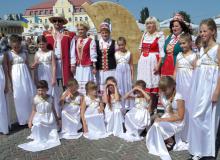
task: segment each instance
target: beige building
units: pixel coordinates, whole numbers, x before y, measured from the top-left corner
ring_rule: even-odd
[[[87,14],[81,6],[83,3],[88,2],[86,3],[91,3],[91,1],[89,0],[46,0],[48,1],[38,4],[26,9],[24,16],[29,22],[28,24],[28,28],[24,28],[24,33],[29,33],[37,29],[38,31],[40,30],[44,30],[45,26],[53,27],[51,26],[53,25],[49,22],[49,18],[54,15],[52,14],[62,13],[68,21],[69,23],[65,25],[68,29],[75,30],[75,24],[79,21],[87,21],[92,29],[93,27],[94,29],[94,25],[91,20]]]

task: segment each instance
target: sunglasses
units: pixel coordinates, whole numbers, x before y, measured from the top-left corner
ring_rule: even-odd
[[[57,23],[63,23],[64,21],[59,19],[55,19],[54,21],[53,19],[53,23],[59,22]]]

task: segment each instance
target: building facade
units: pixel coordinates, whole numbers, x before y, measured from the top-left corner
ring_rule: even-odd
[[[89,0],[46,0],[48,1],[38,4],[26,9],[24,16],[29,22],[28,23],[28,28],[24,28],[24,32],[30,32],[35,29],[38,28],[42,30],[44,30],[45,26],[51,28],[52,24],[49,22],[49,18],[53,16],[54,14],[58,14],[62,13],[68,21],[68,24],[64,25],[69,29],[70,27],[73,31],[75,27],[75,26],[78,21],[87,21],[91,28],[94,28],[94,25],[91,20],[87,14],[81,6],[82,4],[86,2],[91,4],[92,2]]]
[[[0,32],[5,34],[6,35],[16,34],[21,35],[23,31],[23,27],[20,22],[20,21],[4,20],[0,20]]]

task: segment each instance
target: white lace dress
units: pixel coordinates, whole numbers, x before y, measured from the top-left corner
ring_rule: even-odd
[[[135,105],[131,110],[126,113],[125,118],[125,123],[126,133],[121,137],[127,141],[131,142],[135,141],[139,141],[143,139],[140,135],[144,129],[149,127],[150,123],[150,115],[147,109],[148,108],[148,104],[146,100],[143,98],[137,98],[136,96],[135,101]]]
[[[0,133],[7,134],[9,133],[9,120],[7,108],[6,97],[5,92],[4,94],[5,88],[5,74],[3,68],[3,64],[4,54],[0,52]]]
[[[32,78],[31,77],[29,70],[25,62],[27,57],[26,55],[29,53],[23,52],[16,54],[13,51],[9,52],[9,53],[9,57],[10,61],[12,64],[12,68],[11,72],[13,89],[13,94],[16,112],[19,124],[22,125],[24,125],[28,123],[29,117],[31,113],[32,107],[32,101],[35,94],[35,90]]]
[[[81,97],[80,95],[73,99],[67,97],[65,101],[65,104],[62,111],[62,130],[60,136],[60,138],[69,139],[77,139],[81,137],[82,135],[82,133],[79,133],[78,130],[79,130],[83,127],[82,126],[80,119],[80,109]]]
[[[33,125],[31,129],[31,134],[28,138],[33,140],[33,141],[19,145],[18,146],[18,147],[28,151],[35,152],[49,149],[53,147],[55,147],[61,144],[59,138],[59,136],[57,130],[56,120],[54,115],[52,111],[53,98],[51,96],[47,98],[47,100],[44,99],[38,96],[35,96],[34,100],[34,104],[36,108],[36,112],[33,119]]]
[[[104,115],[103,113],[99,113],[98,110],[100,107],[100,102],[99,98],[92,100],[90,97],[86,96],[85,95],[85,100],[87,108],[86,107],[85,115],[86,123],[88,128],[88,132],[86,133],[84,133],[84,137],[92,140],[96,140],[101,138],[105,138],[109,136],[110,134],[106,132],[106,129],[104,121]]]
[[[166,147],[164,140],[165,140],[173,136],[175,136],[176,143],[177,142],[179,142],[179,135],[183,129],[184,127],[184,119],[183,121],[173,122],[155,122],[150,128],[147,134],[146,139],[146,145],[148,149],[149,153],[160,157],[163,160],[172,160]],[[168,109],[171,105],[174,112],[175,113],[176,113],[178,109],[177,106],[177,100],[183,100],[182,96],[178,93],[176,93],[176,94],[172,103],[172,104],[164,97],[166,96],[162,96],[161,100],[162,104],[165,108],[165,112],[162,117],[163,118],[171,117]],[[180,148],[176,146],[175,146],[175,148]],[[178,143],[175,145],[179,145]],[[182,148],[185,149],[187,148]],[[180,150],[182,149],[177,149]]]
[[[189,107],[191,107],[190,104],[188,104],[189,95],[191,84],[193,72],[193,64],[196,58],[196,54],[194,53],[191,54],[185,57],[182,52],[178,54],[177,58],[177,62],[176,79],[176,89],[178,93],[180,93],[185,101],[185,125],[184,130],[182,133],[182,140],[188,142],[188,137],[189,119]]]
[[[189,95],[190,99],[189,98],[189,103],[191,107],[190,110],[189,135],[189,152],[193,155],[202,157],[207,156],[211,156],[215,157],[216,145],[216,139],[218,128],[220,117],[220,101],[218,98],[218,102],[214,104],[211,100],[214,92],[217,85],[220,74],[219,67],[219,61],[217,57],[218,49],[218,45],[213,46],[207,53],[204,53],[204,48],[201,48],[199,58],[197,61],[197,65],[194,72],[191,84],[191,90]],[[198,142],[202,142],[202,145],[198,145]]]
[[[118,50],[115,54],[115,58],[117,63],[117,65],[115,73],[115,77],[117,81],[117,85],[119,89],[120,95],[123,96],[132,89],[132,85],[131,72],[130,66],[129,62],[130,62],[131,55],[130,51],[128,51],[125,53],[123,53],[119,51]],[[129,110],[132,105],[132,100],[122,100],[121,103],[122,103],[122,107],[126,109],[127,110]]]
[[[106,128],[107,132],[114,135],[115,136],[120,136],[123,132],[123,127],[124,119],[122,111],[122,107],[120,103],[120,101],[116,101],[116,100],[112,98],[112,103],[111,105],[112,109],[111,110],[109,104],[106,105],[105,110],[105,116]]]

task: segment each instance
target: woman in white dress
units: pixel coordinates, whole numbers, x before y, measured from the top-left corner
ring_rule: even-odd
[[[121,138],[131,142],[135,141],[139,141],[143,139],[143,137],[141,137],[141,133],[142,133],[144,129],[148,129],[149,126],[151,121],[150,116],[148,109],[149,104],[150,106],[151,101],[150,96],[145,92],[146,84],[143,80],[137,80],[135,84],[133,89],[126,94],[124,98],[126,99],[130,98],[135,99],[135,106],[131,108],[131,110],[126,113],[125,118],[125,123],[126,133],[121,136]]]
[[[165,57],[164,56],[164,49],[165,37],[162,32],[159,32],[159,23],[155,17],[151,17],[147,18],[145,23],[146,25],[146,29],[147,31],[143,34],[139,48],[141,53],[140,57],[138,61],[137,76],[137,80],[141,80],[145,81],[146,85],[146,91],[151,95],[152,103],[150,107],[149,105],[149,110],[150,114],[152,114],[157,106],[158,100],[158,93],[159,89],[158,88],[158,84],[160,77],[159,71],[161,62],[161,58]]]
[[[47,82],[44,80],[42,80],[37,83],[37,94],[34,98],[32,111],[28,125],[31,130],[31,135],[27,138],[29,139],[33,139],[33,141],[26,143],[18,145],[18,147],[28,151],[35,152],[45,150],[60,145],[59,135],[58,134],[57,129],[57,125],[59,122],[54,106],[53,98],[49,95],[47,94],[48,86]]]
[[[191,90],[189,96],[190,97],[189,102],[191,108],[190,120],[189,127],[189,152],[195,157],[191,158],[195,160],[203,157],[210,156],[215,157],[216,147],[216,137],[219,123],[220,113],[220,73],[219,67],[220,61],[220,48],[216,41],[217,28],[215,23],[213,19],[206,19],[201,22],[200,27],[200,35],[202,39],[203,46],[200,50],[200,54],[196,64],[196,66],[192,80],[191,86]],[[201,141],[202,145],[198,145]]]
[[[39,50],[36,52],[34,60],[34,64],[32,66],[33,69],[37,68],[36,72],[35,79],[36,82],[40,80],[46,80],[48,84],[49,87],[48,94],[54,97],[54,103],[56,111],[56,112],[58,115],[58,117],[61,117],[61,112],[59,104],[59,96],[56,84],[56,63],[55,56],[53,52],[53,51],[47,49],[47,41],[45,37],[46,36],[39,36],[37,39],[38,47],[39,45]]]
[[[25,50],[21,49],[21,37],[20,37],[16,35],[12,35],[10,38],[11,47],[12,49],[9,53],[9,59],[10,63],[9,68],[9,73],[12,84],[15,107],[19,125],[24,125],[28,123],[28,120],[31,113],[31,108],[33,99],[35,92],[35,90],[32,78],[30,73],[28,61],[28,54]]]
[[[87,32],[89,29],[89,25],[85,22],[80,22],[75,26],[77,27],[78,35],[77,39],[73,39],[71,43],[71,52],[73,56],[74,69],[75,77],[79,84],[79,92],[85,95],[86,93],[85,88],[85,84],[89,81],[96,81],[95,77],[96,71],[96,66],[97,56],[96,49],[96,45],[95,41],[92,38],[88,37],[87,36]]]
[[[120,101],[120,95],[117,87],[117,83],[115,78],[113,77],[108,77],[106,80],[106,86],[103,97],[103,102],[106,104],[105,109],[105,118],[106,128],[107,132],[114,135],[115,136],[120,136],[123,132],[123,127],[124,119],[122,111],[122,107]]]
[[[176,88],[177,92],[181,94],[183,97],[185,101],[185,125],[184,130],[182,133],[183,135],[181,136],[183,141],[186,142],[188,142],[188,134],[189,122],[189,118],[190,104],[188,104],[188,101],[191,84],[194,66],[196,59],[196,53],[193,53],[192,50],[192,39],[191,35],[187,33],[183,33],[180,37],[179,41],[180,45],[183,50],[183,52],[180,52],[177,56],[176,64],[176,68],[174,73],[174,77],[176,77]]]
[[[119,37],[117,42],[118,48],[119,50],[115,52],[115,57],[117,65],[115,75],[115,77],[117,80],[118,87],[120,95],[124,96],[126,93],[132,89],[132,81],[134,76],[132,54],[131,55],[130,51],[126,50],[126,39],[123,37]],[[125,110],[129,110],[132,105],[132,101],[128,99],[126,100],[121,100],[122,106],[124,109]]]
[[[77,139],[81,137],[83,133],[79,133],[78,130],[82,129],[82,125],[80,121],[80,105],[82,100],[82,96],[79,94],[78,89],[79,86],[77,81],[74,79],[70,80],[69,80],[67,84],[67,89],[63,94],[61,97],[60,101],[62,108],[62,128],[60,136],[60,138],[69,139]]]
[[[106,129],[104,121],[104,115],[103,113],[104,109],[104,105],[101,100],[97,95],[98,90],[97,86],[94,82],[90,81],[86,83],[86,94],[87,94],[83,99],[81,106],[81,116],[83,125],[84,137],[93,140],[97,140],[101,138],[105,138],[109,135],[106,131]]]
[[[163,160],[171,160],[168,150],[172,149],[172,147],[174,144],[174,140],[172,137],[174,136],[176,141],[178,141],[179,135],[183,129],[184,125],[184,118],[185,108],[184,101],[182,97],[178,92],[177,94],[175,87],[176,87],[175,80],[169,76],[165,76],[160,79],[159,83],[159,87],[161,94],[161,102],[165,109],[165,113],[163,114],[161,118],[157,118],[154,123],[149,130],[146,137],[146,143],[149,153],[158,156]],[[178,149],[178,146],[174,146],[177,147]]]
[[[6,56],[4,52],[3,53],[0,47],[0,133],[7,134],[9,133],[9,126],[10,124],[8,115],[6,99],[6,95],[5,94],[7,93],[8,89],[7,72],[7,67]]]

